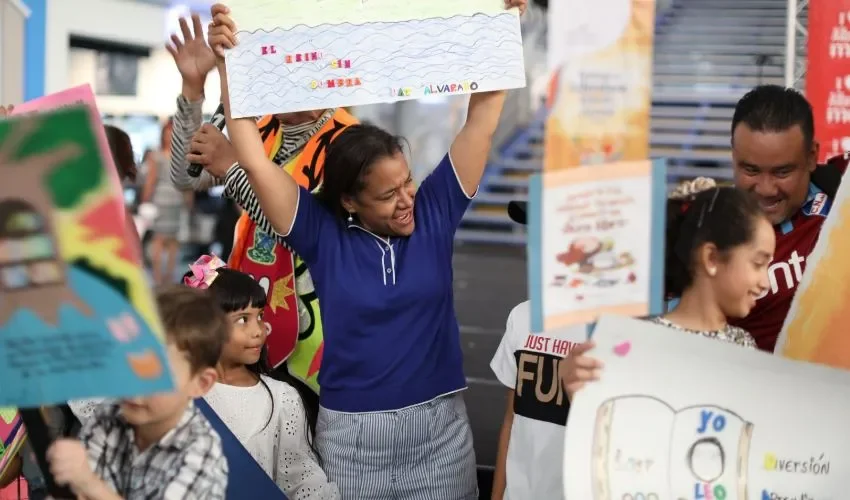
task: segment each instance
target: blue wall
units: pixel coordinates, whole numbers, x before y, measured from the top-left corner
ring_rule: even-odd
[[[43,96],[45,89],[46,45],[46,20],[48,0],[22,0],[31,10],[31,14],[26,23],[24,45],[24,100],[27,101]]]

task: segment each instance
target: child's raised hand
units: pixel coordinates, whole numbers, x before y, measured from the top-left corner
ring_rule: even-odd
[[[87,490],[93,480],[97,480],[89,465],[85,447],[80,441],[73,439],[59,439],[52,444],[47,452],[47,459],[50,465],[50,471],[58,485],[68,485],[76,493]]]
[[[570,401],[576,392],[583,388],[586,383],[590,381],[598,380],[600,372],[603,367],[602,362],[585,354],[596,346],[593,341],[588,341],[574,347],[567,356],[559,364],[559,377]]]
[[[224,49],[231,49],[237,44],[236,35],[236,27],[231,17],[229,8],[219,2],[211,7],[211,13],[212,21],[209,26],[208,35],[208,44],[219,58],[224,58]]]
[[[520,15],[524,14],[527,8],[528,0],[505,0],[505,6],[509,9],[515,7],[519,8]]]

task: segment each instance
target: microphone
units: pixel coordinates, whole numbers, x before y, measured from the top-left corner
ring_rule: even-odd
[[[211,124],[218,128],[219,131],[223,130],[226,121],[223,104],[219,104],[210,121]],[[200,176],[203,170],[203,166],[193,162],[187,169],[188,175],[196,178]]]

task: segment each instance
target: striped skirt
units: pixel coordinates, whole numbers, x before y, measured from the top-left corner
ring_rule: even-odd
[[[329,479],[338,485],[343,500],[473,500],[478,498],[476,467],[471,430],[462,393],[454,393],[420,405],[396,411],[372,413],[343,413],[320,408],[316,431],[316,444]]]

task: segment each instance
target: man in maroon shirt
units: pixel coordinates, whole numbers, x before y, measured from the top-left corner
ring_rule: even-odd
[[[812,108],[805,98],[795,90],[773,85],[755,87],[737,103],[732,122],[732,150],[735,185],[755,195],[776,231],[776,251],[769,269],[770,288],[746,318],[733,322],[752,334],[760,349],[772,352],[806,265],[806,260],[813,249],[830,208],[839,183],[848,163],[846,155],[832,159],[825,165],[817,165],[819,146],[815,139]]]

